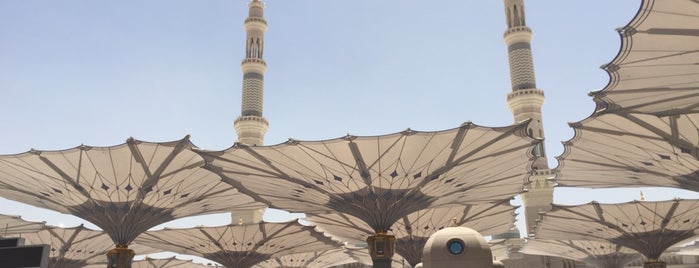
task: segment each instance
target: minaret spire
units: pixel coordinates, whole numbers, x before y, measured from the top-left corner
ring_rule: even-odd
[[[234,121],[234,127],[238,135],[238,142],[247,145],[262,145],[264,135],[268,128],[268,122],[263,116],[263,103],[264,75],[267,69],[266,63],[263,59],[264,45],[264,34],[267,29],[267,23],[263,16],[264,4],[259,0],[252,0],[249,4],[249,15],[244,24],[244,28],[247,34],[246,43],[246,51],[245,58],[242,62],[241,67],[243,73],[243,77],[241,115]]]
[[[531,49],[532,31],[526,24],[524,0],[503,0],[505,7],[507,29],[504,34],[504,39],[508,52],[512,90],[507,97],[508,105],[514,116],[515,123],[530,119],[528,130],[528,135],[539,140],[544,138],[541,109],[544,102],[544,92],[536,88],[536,82],[534,72],[533,58]],[[550,210],[553,199],[553,184],[548,180],[554,175],[549,169],[543,144],[542,142],[539,146],[535,147],[532,153],[539,157],[533,166],[535,173],[530,179],[531,183],[528,187],[528,192],[522,195],[525,211],[527,234],[531,231],[535,224],[540,212]]]

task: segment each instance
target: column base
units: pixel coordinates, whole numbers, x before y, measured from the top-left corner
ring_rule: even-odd
[[[648,260],[644,263],[643,268],[666,268],[667,266],[668,265],[664,262],[657,260]]]
[[[110,250],[107,254],[108,262],[107,268],[131,268],[132,261],[136,253],[132,250],[127,248],[127,246],[121,245],[117,245],[115,249]]]
[[[367,243],[369,248],[369,252],[372,259],[373,264],[373,268],[391,268],[392,260],[395,250],[395,236],[391,235],[387,235],[385,231],[377,231],[376,234],[367,238]]]

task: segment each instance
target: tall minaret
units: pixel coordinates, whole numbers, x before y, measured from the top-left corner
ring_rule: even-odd
[[[252,0],[249,4],[249,15],[244,24],[244,28],[247,34],[246,41],[246,53],[241,65],[243,76],[241,115],[234,122],[234,127],[238,135],[238,142],[249,146],[263,145],[263,138],[268,128],[268,122],[263,116],[263,101],[264,75],[267,69],[266,63],[263,59],[264,35],[267,29],[267,23],[263,16],[264,4],[259,0]],[[232,224],[255,224],[261,221],[266,208],[261,207],[257,209],[241,210],[234,210],[231,214],[231,218]]]
[[[263,116],[263,91],[264,85],[263,80],[266,69],[266,63],[263,59],[264,35],[267,29],[267,23],[263,16],[264,4],[259,0],[252,0],[249,4],[249,15],[244,24],[244,28],[247,34],[246,43],[246,55],[241,65],[243,76],[241,115],[234,121],[234,127],[238,135],[238,142],[247,145],[262,145],[264,135],[268,128],[268,122]]]
[[[515,123],[525,120],[531,120],[528,127],[528,132],[531,137],[539,139],[544,139],[541,110],[544,100],[544,93],[536,87],[531,46],[532,32],[530,28],[526,26],[526,20],[524,8],[524,0],[504,0],[506,17],[508,27],[504,34],[504,40],[508,50],[508,55],[512,88],[512,92],[508,94],[507,99],[508,105],[514,116]],[[553,176],[548,166],[543,143],[534,149],[533,154],[540,157],[534,164],[535,173],[528,188],[528,192],[521,195],[524,204],[527,233],[529,233],[534,226],[538,217],[538,212],[550,210],[553,199],[553,185],[548,179]]]

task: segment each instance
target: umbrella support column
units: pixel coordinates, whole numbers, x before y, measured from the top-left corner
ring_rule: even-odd
[[[135,253],[133,250],[129,249],[124,245],[117,245],[115,249],[110,250],[107,254],[108,259],[108,263],[107,268],[131,268],[132,261],[135,255]]]
[[[387,235],[386,231],[380,231],[382,230],[376,232],[376,234],[367,238],[367,242],[372,260],[373,264],[373,268],[391,268],[392,260],[395,250],[395,236],[391,235]]]
[[[668,265],[664,262],[654,259],[649,259],[644,263],[643,268],[666,268],[667,266]]]

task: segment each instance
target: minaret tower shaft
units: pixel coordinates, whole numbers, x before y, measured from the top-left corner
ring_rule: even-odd
[[[507,97],[507,103],[514,116],[515,123],[530,119],[528,130],[529,136],[543,140],[544,136],[541,111],[544,101],[544,92],[536,88],[536,82],[534,72],[533,58],[531,49],[532,31],[526,24],[526,19],[524,7],[524,0],[503,0],[505,7],[507,29],[504,34],[504,39],[508,52],[512,90]],[[524,204],[527,233],[531,231],[537,221],[539,212],[550,210],[553,199],[553,185],[548,179],[553,176],[548,166],[543,143],[537,146],[532,153],[539,157],[533,166],[536,172],[532,178],[527,193],[522,194],[522,199]]]
[[[262,145],[264,136],[269,126],[268,122],[263,116],[263,103],[264,75],[267,69],[266,63],[263,59],[264,45],[264,34],[267,29],[267,23],[263,16],[264,4],[259,0],[252,0],[249,4],[249,15],[244,24],[244,28],[247,34],[246,43],[246,51],[245,58],[242,62],[241,67],[243,74],[242,96],[241,115],[234,121],[234,127],[238,135],[238,142],[247,145]]]
[[[244,24],[244,29],[246,32],[246,50],[245,57],[241,64],[243,75],[242,96],[241,115],[234,122],[234,127],[238,135],[238,142],[242,144],[252,146],[263,145],[263,138],[268,128],[268,122],[263,116],[263,101],[264,75],[267,69],[266,63],[263,59],[264,45],[264,34],[267,29],[267,23],[263,16],[263,12],[265,7],[261,0],[253,0],[248,4],[249,10],[249,14]],[[262,207],[258,209],[242,210],[234,210],[231,214],[231,220],[232,224],[253,224],[261,222],[266,208]]]

